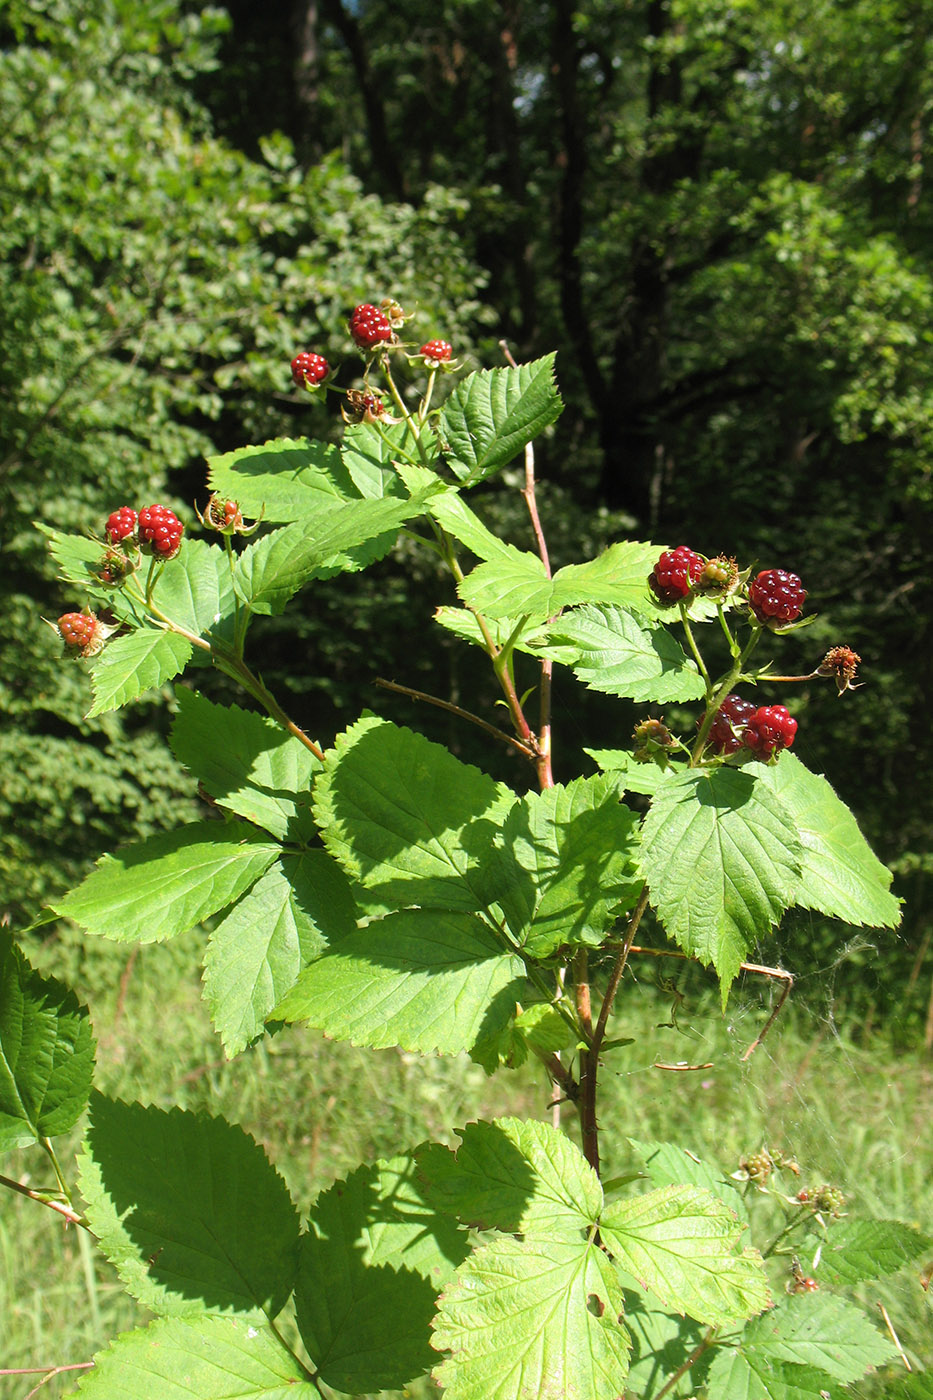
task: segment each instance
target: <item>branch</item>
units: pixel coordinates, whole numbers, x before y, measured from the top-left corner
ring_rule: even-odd
[[[377,677],[375,683],[383,688],[438,707],[476,725],[499,740],[514,747],[525,757],[533,761],[538,757],[532,748],[520,739],[503,731],[476,715],[451,702],[410,687]]]

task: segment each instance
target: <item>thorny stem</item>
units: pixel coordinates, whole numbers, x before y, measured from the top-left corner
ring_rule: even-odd
[[[438,707],[476,725],[497,739],[516,748],[523,756],[534,761],[536,756],[532,749],[520,739],[501,730],[487,721],[454,703],[407,686],[378,677],[374,683],[383,688]]]

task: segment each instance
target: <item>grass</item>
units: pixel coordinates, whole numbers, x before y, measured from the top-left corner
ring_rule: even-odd
[[[839,1184],[856,1214],[900,1218],[933,1234],[933,1158],[929,1108],[933,1070],[927,1057],[894,1054],[879,1041],[863,1047],[793,1004],[748,1061],[741,1057],[767,1018],[767,987],[738,987],[725,1019],[706,991],[690,992],[670,1026],[671,1002],[649,981],[631,980],[612,1033],[636,1038],[609,1059],[603,1071],[601,1125],[606,1176],[632,1169],[635,1160],[627,1139],[675,1140],[731,1172],[744,1154],[760,1147],[783,1148],[801,1163],[801,1182]],[[511,1112],[543,1117],[548,1087],[532,1069],[490,1078],[469,1062],[354,1049],[299,1030],[275,1036],[233,1062],[225,1061],[200,997],[197,937],[133,950],[102,943],[85,944],[66,937],[27,949],[34,964],[67,980],[89,1002],[99,1038],[97,1085],[108,1095],[219,1113],[239,1123],[262,1142],[304,1212],[320,1189],[358,1164],[431,1138],[451,1142],[457,1123]],[[83,1362],[118,1332],[146,1320],[80,1232],[63,1228],[52,1212],[8,1191],[0,1197],[0,1308],[3,1368]],[[931,1308],[913,1270],[864,1291],[862,1301],[876,1316],[883,1301],[908,1354],[933,1368]],[[37,1150],[7,1157],[4,1172],[46,1180],[42,1156]],[[0,1400],[24,1400],[39,1378],[0,1378]],[[56,1377],[38,1391],[43,1400],[66,1394],[76,1382],[73,1374]],[[422,1400],[437,1394],[427,1381],[413,1383],[404,1394]],[[654,1065],[684,1061],[710,1068],[666,1071]],[[77,1136],[59,1153],[71,1175]],[[871,1396],[873,1381],[857,1393]]]

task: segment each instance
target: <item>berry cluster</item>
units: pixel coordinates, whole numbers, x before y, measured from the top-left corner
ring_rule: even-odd
[[[393,338],[393,331],[391,323],[384,311],[368,302],[355,307],[349,322],[349,330],[351,337],[358,348],[368,352],[385,342],[391,342]]]
[[[748,1179],[762,1186],[769,1178],[773,1169],[773,1163],[769,1153],[764,1150],[747,1155],[740,1162],[740,1168],[745,1172]]]
[[[184,528],[177,516],[169,508],[155,504],[140,511],[138,517],[137,531],[140,548],[158,559],[166,560],[172,558],[178,552]]]
[[[758,620],[766,624],[779,625],[795,621],[800,615],[807,593],[797,575],[781,569],[771,569],[760,572],[748,586],[748,599],[752,610]]]
[[[107,520],[105,530],[107,538],[113,545],[134,536],[137,526],[138,516],[136,511],[128,506],[124,506],[110,514]]]
[[[661,554],[648,580],[650,586],[658,599],[664,602],[676,602],[685,599],[703,572],[704,560],[696,553],[684,545]]]
[[[797,721],[790,716],[788,710],[782,705],[758,707],[746,720],[742,736],[742,743],[752,750],[758,757],[766,759],[792,745],[797,729]]]
[[[294,383],[300,388],[314,389],[322,384],[330,372],[329,364],[323,356],[314,352],[299,352],[291,362],[291,372]]]

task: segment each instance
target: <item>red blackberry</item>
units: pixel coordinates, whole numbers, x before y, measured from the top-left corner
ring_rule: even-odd
[[[798,619],[808,592],[802,588],[800,577],[785,570],[773,569],[760,572],[748,586],[748,597],[751,608],[758,620],[764,623],[788,623]]]
[[[107,520],[105,530],[108,541],[115,544],[132,536],[137,528],[137,512],[129,506],[124,506],[110,514]]]
[[[355,308],[350,319],[349,326],[350,335],[356,345],[364,351],[371,351],[381,343],[390,341],[394,338],[390,321],[384,312],[372,304],[364,303]]]
[[[674,550],[662,553],[659,558],[648,580],[650,586],[659,600],[667,602],[679,601],[687,597],[694,583],[699,579],[704,567],[704,560],[692,550],[685,546],[680,546]]]
[[[298,387],[312,389],[321,384],[330,372],[330,368],[326,359],[322,356],[313,352],[300,352],[291,362],[291,372],[293,380]]]
[[[428,361],[433,361],[439,363],[449,361],[452,354],[452,345],[444,340],[436,339],[427,342],[421,346],[419,353]]]
[[[758,707],[747,719],[742,736],[742,742],[761,758],[768,758],[793,744],[798,723],[790,715],[785,706]]]
[[[100,652],[113,629],[104,626],[93,613],[70,613],[62,616],[57,620],[56,627],[66,648],[74,654],[87,658],[95,655]]]
[[[140,511],[138,518],[138,532],[140,545],[155,557],[163,560],[171,558],[178,552],[184,527],[175,514],[169,508],[155,504]]]
[[[755,711],[755,705],[733,693],[725,697],[716,714],[708,734],[707,743],[712,752],[719,754],[731,754],[737,752],[743,745],[742,731],[748,719]],[[700,720],[701,726],[705,717],[705,713]]]

